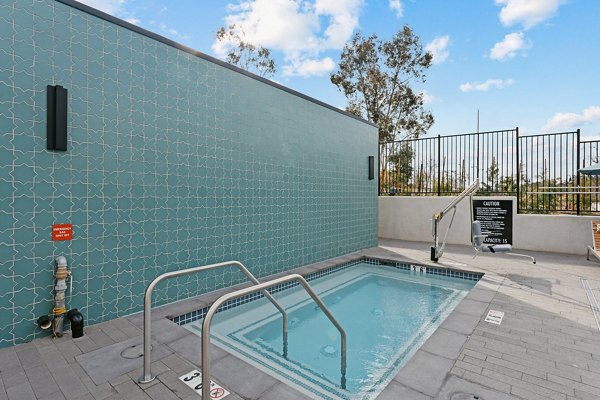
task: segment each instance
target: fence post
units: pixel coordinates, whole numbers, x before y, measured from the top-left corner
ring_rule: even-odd
[[[381,196],[381,156],[383,143],[379,142],[378,155],[378,168],[377,172],[378,176],[377,178],[378,182],[378,196]]]
[[[480,133],[478,132],[476,136],[477,140],[477,152],[476,171],[476,178],[481,180],[480,177],[480,154],[481,150],[480,145]]]
[[[580,182],[580,171],[579,173],[580,165],[580,129],[577,129],[576,135],[577,143],[577,159],[576,163],[577,167],[577,198],[576,202],[577,211],[577,215],[580,215]]]
[[[437,194],[439,196],[441,196],[441,135],[438,135],[438,165]]]
[[[521,179],[520,172],[520,158],[519,141],[520,143],[519,134],[519,127],[516,127],[515,132],[516,130],[516,158],[515,156],[516,162],[516,183],[517,205],[517,214],[520,213],[520,177]]]

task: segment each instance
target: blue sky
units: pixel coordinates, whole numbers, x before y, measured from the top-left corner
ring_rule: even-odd
[[[336,66],[344,44],[359,28],[367,35],[375,32],[381,38],[389,38],[405,24],[410,25],[421,39],[422,44],[434,54],[434,64],[427,73],[427,82],[417,88],[425,93],[428,106],[436,120],[428,135],[464,133],[476,131],[478,108],[480,112],[480,131],[520,127],[522,134],[567,131],[581,128],[583,136],[600,136],[600,1],[594,0],[248,0],[84,0],[87,4],[212,56],[221,57],[221,50],[214,42],[215,31],[231,22],[243,27],[248,38],[273,50],[279,70],[273,79],[286,86],[341,108],[345,107],[346,99],[329,80],[329,74]]]

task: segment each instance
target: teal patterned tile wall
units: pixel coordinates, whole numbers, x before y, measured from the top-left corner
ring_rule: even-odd
[[[73,272],[73,293],[67,293],[68,307],[79,307],[89,325],[141,310],[143,291],[151,279],[163,272],[232,259],[241,260],[259,277],[376,245],[377,239],[377,180],[368,180],[367,156],[377,155],[377,130],[373,126],[319,104],[55,0],[11,0],[0,2],[0,347],[26,341],[42,334],[33,323],[38,316],[51,312],[54,256],[65,255]],[[69,92],[69,148],[67,152],[46,151],[46,86],[50,83],[64,86]],[[242,281],[239,273],[230,269],[172,280],[155,291],[156,303],[175,301]],[[73,223],[73,241],[51,242],[51,225],[59,223]]]

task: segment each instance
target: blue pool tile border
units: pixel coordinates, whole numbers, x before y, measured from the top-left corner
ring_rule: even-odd
[[[365,256],[329,267],[304,275],[304,277],[308,282],[344,270],[361,263],[392,267],[403,270],[418,272],[422,274],[429,274],[473,281],[479,281],[484,274],[468,271],[461,271],[448,268],[441,268],[411,263],[383,259],[366,256]],[[167,317],[173,322],[181,326],[198,320],[204,318],[211,305],[189,312],[176,316]],[[217,312],[221,312],[263,298],[262,293],[257,292],[235,299],[229,300],[222,305]],[[291,281],[274,286],[268,290],[273,294],[286,290],[299,285],[299,282]]]

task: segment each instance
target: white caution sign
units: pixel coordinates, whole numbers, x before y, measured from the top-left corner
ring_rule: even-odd
[[[202,376],[201,372],[197,370],[194,370],[178,378],[188,386],[197,392],[201,397],[202,391]],[[210,384],[210,399],[222,399],[231,394],[225,389],[213,381],[211,379]]]
[[[485,322],[491,323],[499,325],[501,324],[504,314],[504,312],[492,310],[490,310],[487,315],[485,319]]]

